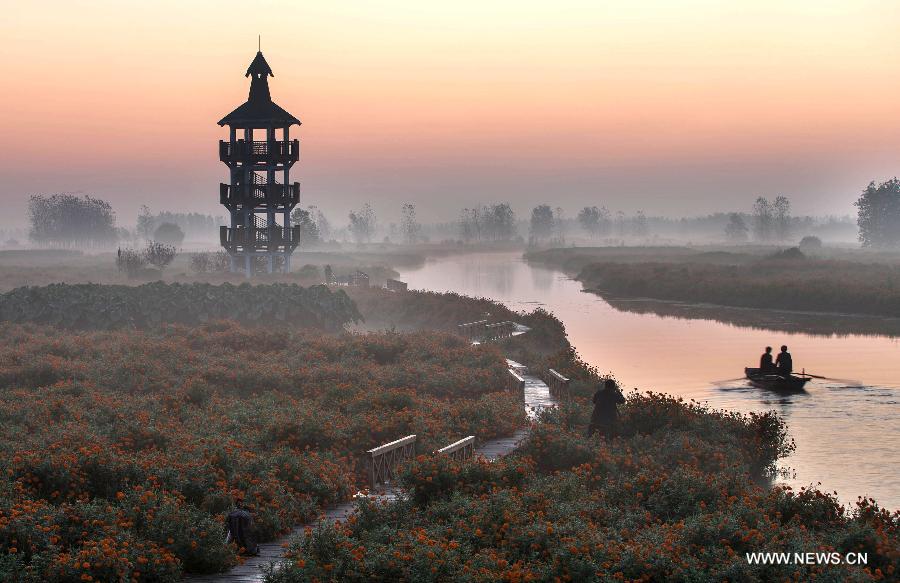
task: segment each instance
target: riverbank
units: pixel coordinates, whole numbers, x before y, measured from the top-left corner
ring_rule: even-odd
[[[900,318],[900,265],[892,262],[875,263],[810,257],[794,249],[761,257],[740,253],[716,252],[693,252],[685,248],[648,248],[644,249],[557,249],[525,254],[528,261],[559,269],[572,275],[590,291],[619,298],[647,298],[661,300],[710,304],[732,307],[789,310],[845,315],[852,314]]]

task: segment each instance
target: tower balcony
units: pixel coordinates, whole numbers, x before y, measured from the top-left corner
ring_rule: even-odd
[[[251,184],[231,186],[220,182],[220,203],[230,210],[240,207],[264,208],[279,211],[290,210],[299,203],[300,193],[300,185],[298,181],[288,185],[274,183],[270,184]]]
[[[269,227],[239,227],[233,228],[225,226],[220,226],[220,242],[223,247],[230,252],[291,252],[300,244],[300,226],[286,227],[277,226]]]
[[[291,164],[298,161],[300,148],[299,139],[285,141],[252,141],[238,140],[234,142],[219,140],[219,159],[229,165],[238,163],[249,164]]]

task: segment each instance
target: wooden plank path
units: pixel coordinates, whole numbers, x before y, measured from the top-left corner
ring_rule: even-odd
[[[295,537],[303,534],[307,527],[313,528],[321,522],[345,521],[355,510],[355,501],[348,501],[327,507],[322,515],[316,521],[294,528],[290,533],[275,541],[259,545],[260,555],[248,558],[243,564],[223,573],[187,577],[185,581],[198,582],[247,583],[259,582],[263,580],[262,566],[281,561],[286,546]],[[556,405],[557,401],[550,393],[548,385],[537,377],[528,373],[526,366],[507,359],[508,366],[525,379],[524,404],[529,419],[533,420],[542,408]],[[516,450],[529,434],[529,429],[524,428],[516,431],[513,435],[497,438],[484,442],[475,448],[475,454],[490,460],[495,460]],[[388,501],[396,499],[403,494],[397,487],[389,487],[376,493],[370,493],[368,497]]]

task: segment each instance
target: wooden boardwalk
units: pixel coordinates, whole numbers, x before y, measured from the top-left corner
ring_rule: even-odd
[[[248,558],[246,562],[223,573],[189,577],[185,581],[198,582],[247,583],[258,582],[263,580],[262,567],[280,561],[286,547],[295,536],[302,534],[307,527],[314,527],[322,521],[333,522],[346,520],[355,509],[355,502],[350,501],[327,507],[323,515],[317,521],[297,527],[290,533],[275,541],[260,545],[260,555]],[[508,360],[509,366],[525,378],[524,405],[530,420],[534,419],[541,408],[556,405],[556,401],[550,394],[549,387],[537,377],[528,373],[526,367],[514,361]],[[513,452],[527,438],[529,431],[526,427],[511,435],[486,441],[475,448],[475,454],[494,460]],[[380,500],[392,500],[403,494],[397,488],[389,488],[369,495]]]

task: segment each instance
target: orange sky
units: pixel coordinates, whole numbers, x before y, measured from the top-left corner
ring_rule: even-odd
[[[318,204],[341,222],[347,210],[370,200],[385,218],[398,214],[401,201],[414,201],[424,218],[448,217],[479,200],[509,200],[522,215],[534,204],[547,201],[572,208],[585,204],[678,215],[748,208],[756,195],[787,194],[801,213],[851,213],[853,196],[870,180],[894,176],[900,167],[898,3],[890,1],[600,1],[479,1],[221,2],[5,2],[0,27],[0,61],[5,78],[0,96],[0,125],[10,144],[0,159],[0,196],[10,208],[0,225],[19,223],[29,193],[82,190],[111,200],[125,225],[133,223],[138,207],[225,213],[217,204],[218,185],[228,174],[217,158],[216,140],[225,134],[214,122],[246,99],[248,81],[242,76],[255,51],[257,32],[276,77],[270,81],[274,100],[302,119],[303,160],[296,173],[303,184],[303,204]]]

